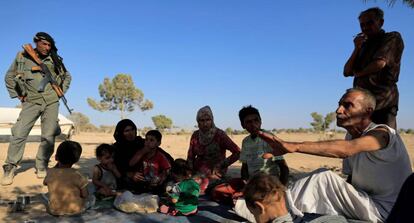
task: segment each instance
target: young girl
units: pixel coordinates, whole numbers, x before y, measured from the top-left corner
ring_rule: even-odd
[[[200,189],[199,184],[194,181],[191,177],[191,169],[188,164],[186,160],[182,159],[176,159],[173,164],[171,172],[172,178],[175,180],[167,186],[167,192],[169,196],[169,203],[160,206],[160,212],[171,215],[184,215],[186,216],[198,213],[197,212],[198,200]]]
[[[114,163],[113,157],[114,147],[108,144],[100,144],[96,149],[96,157],[100,163],[94,166],[93,172],[93,176],[92,181],[96,189],[96,193],[97,197],[111,197],[116,195],[117,183],[117,179],[121,178],[121,175]]]

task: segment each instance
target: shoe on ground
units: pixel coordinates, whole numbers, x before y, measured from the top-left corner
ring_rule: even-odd
[[[40,168],[36,170],[36,171],[37,178],[41,178],[39,179],[45,178],[47,173],[45,168]]]
[[[17,168],[15,165],[11,164],[7,164],[3,166],[3,170],[4,170],[3,176],[1,180],[1,185],[4,186],[5,186],[9,185],[13,183],[14,175],[15,177],[15,172]]]

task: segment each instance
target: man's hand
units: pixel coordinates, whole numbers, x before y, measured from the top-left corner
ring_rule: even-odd
[[[287,153],[291,153],[296,152],[296,150],[294,146],[288,146],[291,144],[286,143],[282,140],[276,136],[259,130],[258,135],[260,137],[270,145],[273,149],[272,154],[276,156],[280,156],[285,154]]]
[[[363,45],[367,40],[367,36],[365,34],[361,33],[357,34],[359,35],[356,35],[353,41],[354,43],[354,49],[351,55],[345,64],[343,73],[345,77],[355,76],[355,66],[358,56]]]
[[[354,45],[356,49],[361,49],[362,46],[365,41],[366,43],[367,37],[365,34],[361,33],[359,33],[354,39]]]
[[[26,96],[18,96],[18,98],[22,103],[25,102],[26,98]]]

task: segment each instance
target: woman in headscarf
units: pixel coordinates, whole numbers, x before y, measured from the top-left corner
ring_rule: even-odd
[[[144,148],[145,141],[142,137],[137,135],[137,128],[133,121],[129,119],[124,119],[119,121],[115,129],[114,136],[116,142],[114,144],[115,148],[114,157],[114,162],[116,166],[121,174],[121,178],[118,184],[120,189],[127,189],[133,191],[140,191],[135,181],[131,178],[137,170],[143,169],[141,160],[136,160],[131,164],[131,159]],[[171,164],[174,160],[164,149],[158,148],[160,152],[166,156]]]
[[[115,147],[114,158],[114,162],[116,166],[121,174],[123,180],[124,182],[128,172],[136,170],[134,168],[129,166],[129,162],[136,152],[142,149],[144,145],[144,140],[141,136],[137,136],[137,128],[133,121],[129,119],[124,119],[119,121],[115,128],[114,137],[115,141],[114,145]],[[121,182],[121,186],[126,185]]]
[[[240,148],[228,137],[224,131],[215,126],[213,114],[209,106],[203,106],[197,113],[197,117],[196,117],[199,129],[193,133],[190,142],[187,159],[194,172],[199,173],[211,180],[217,180],[222,178],[226,173],[228,167],[239,159],[240,152]],[[226,158],[226,150],[229,150],[232,154]]]

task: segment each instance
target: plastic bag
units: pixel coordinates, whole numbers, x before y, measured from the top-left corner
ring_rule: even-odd
[[[115,198],[114,205],[118,210],[128,213],[152,213],[157,212],[159,201],[159,197],[156,195],[149,194],[145,193],[137,195],[132,194],[130,191],[125,191],[125,192]]]

